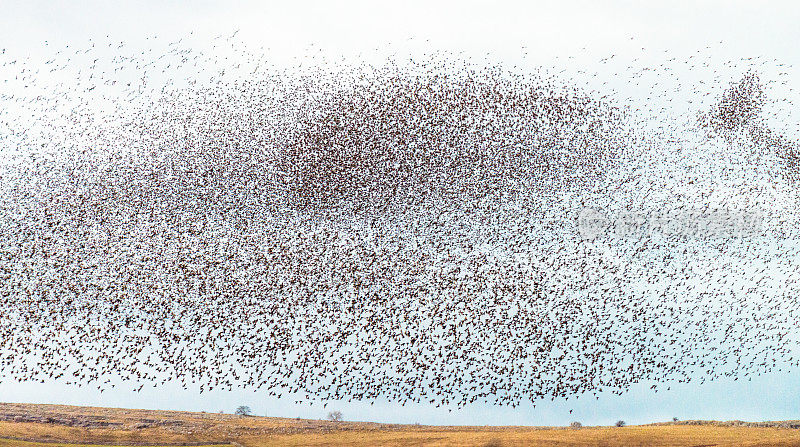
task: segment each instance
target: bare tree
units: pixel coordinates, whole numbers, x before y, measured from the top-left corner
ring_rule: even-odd
[[[240,406],[236,408],[235,414],[241,416],[249,416],[253,413],[252,412],[249,406]]]
[[[574,429],[577,429],[582,428],[582,424],[581,423],[577,421],[574,421],[570,423],[570,427]]]
[[[332,421],[334,422],[338,422],[342,421],[342,413],[339,410],[328,412],[327,419]]]

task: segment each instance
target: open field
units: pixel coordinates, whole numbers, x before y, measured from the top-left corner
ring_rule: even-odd
[[[173,445],[287,446],[365,446],[370,445],[403,446],[407,445],[422,446],[628,446],[800,446],[800,421],[751,424],[736,422],[712,422],[692,421],[624,427],[587,427],[579,429],[556,427],[421,426],[359,422],[335,422],[301,419],[258,417],[242,417],[226,414],[181,412],[22,404],[0,404],[0,447],[69,447],[107,444],[164,446]]]

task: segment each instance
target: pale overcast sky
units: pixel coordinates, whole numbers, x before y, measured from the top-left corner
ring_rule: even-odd
[[[688,57],[699,50],[712,54],[722,71],[724,62],[757,56],[800,66],[800,6],[794,1],[755,2],[751,1],[548,1],[544,2],[476,1],[361,1],[281,1],[76,1],[0,0],[0,46],[13,56],[35,58],[49,51],[47,46],[84,45],[90,39],[110,39],[143,46],[147,36],[157,35],[167,43],[192,33],[197,38],[207,38],[240,30],[239,38],[251,48],[268,48],[276,64],[288,64],[314,47],[331,57],[344,56],[354,63],[378,61],[388,50],[411,54],[443,50],[524,67],[584,64],[591,70],[603,70],[598,61],[613,54],[628,62],[640,56],[643,47],[652,55],[666,52],[672,57]],[[20,383],[0,376],[0,401],[232,412],[238,405],[248,405],[259,415],[322,418],[330,408],[339,408],[347,419],[403,423],[565,425],[575,419],[587,424],[610,424],[619,419],[634,423],[681,419],[728,419],[761,420],[800,419],[800,370],[754,377],[752,381],[721,380],[710,383],[673,384],[671,391],[650,392],[648,384],[641,384],[622,396],[602,395],[598,401],[589,396],[576,401],[545,402],[513,408],[477,404],[454,411],[429,406],[388,403],[333,402],[324,410],[321,404],[297,406],[289,400],[270,399],[264,392],[243,391],[200,393],[170,385],[133,392],[124,384],[104,392],[55,383]],[[574,55],[579,62],[562,60]],[[800,79],[789,79],[797,88]]]

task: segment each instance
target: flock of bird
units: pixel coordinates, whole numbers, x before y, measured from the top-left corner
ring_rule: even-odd
[[[461,407],[477,401],[506,405],[611,392],[621,394],[639,382],[656,389],[675,383],[730,377],[737,379],[798,366],[796,351],[800,266],[797,241],[797,142],[772,126],[767,89],[756,71],[745,71],[685,122],[666,123],[670,91],[647,101],[652,114],[544,71],[521,72],[449,57],[400,62],[392,58],[380,66],[312,63],[281,69],[270,65],[268,56],[242,50],[231,35],[213,41],[224,52],[209,54],[173,41],[161,53],[120,42],[61,49],[41,62],[0,54],[0,378],[110,387],[135,381],[134,388],[174,381],[203,391],[246,386],[300,402],[344,399],[397,401]]]

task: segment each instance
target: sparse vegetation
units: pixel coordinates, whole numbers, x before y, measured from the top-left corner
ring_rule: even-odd
[[[328,413],[327,418],[329,420],[335,422],[341,422],[343,417],[341,412],[337,410]]]
[[[339,445],[353,447],[368,445],[440,445],[465,446],[550,445],[564,447],[603,445],[609,447],[639,445],[662,447],[670,446],[723,445],[727,446],[750,445],[785,447],[800,445],[800,421],[764,423],[691,421],[679,424],[663,423],[612,429],[605,427],[584,427],[579,430],[533,427],[426,427],[421,429],[399,425],[341,421],[334,428],[330,422],[303,419],[263,417],[242,418],[231,414],[218,414],[181,412],[0,403],[0,447],[80,447],[106,445],[140,445],[157,446],[200,445],[255,446],[278,445]],[[73,424],[91,422],[92,429]],[[16,441],[8,438],[29,439],[37,442]],[[18,418],[30,422],[14,422]]]
[[[615,427],[625,427],[626,425],[625,421],[621,420],[619,420],[615,423]]]
[[[577,421],[572,421],[570,425],[571,428],[576,429],[582,428],[582,424],[581,423]]]

